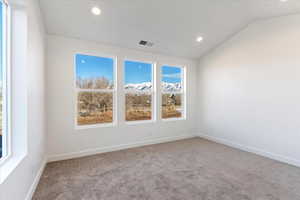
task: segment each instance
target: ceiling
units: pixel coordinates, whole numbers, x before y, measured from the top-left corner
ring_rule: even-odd
[[[41,8],[45,20],[47,32],[51,34],[73,37],[93,41],[101,42],[107,44],[176,56],[191,58],[198,58],[206,52],[215,47],[243,28],[248,24],[254,20],[296,13],[300,12],[300,0],[289,0],[284,3],[279,0],[40,0]],[[147,40],[155,43],[154,47],[142,47],[137,44],[141,40]],[[99,6],[103,13],[99,16],[92,15],[90,9],[95,5]],[[205,38],[201,43],[196,42],[197,35]]]

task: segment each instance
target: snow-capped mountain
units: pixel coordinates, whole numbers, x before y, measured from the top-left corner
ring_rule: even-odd
[[[123,87],[128,91],[135,92],[135,91],[140,92],[150,92],[152,88],[152,83],[148,82],[143,82],[145,83],[131,84],[127,84]],[[162,82],[162,91],[165,92],[177,92],[181,91],[181,83],[172,83]]]
[[[151,91],[152,85],[152,83],[148,82],[143,82],[145,83],[131,84],[126,84],[124,87],[125,89],[133,92],[135,91],[146,92]]]
[[[165,92],[180,92],[182,88],[181,85],[181,83],[172,83],[162,82],[162,91]]]

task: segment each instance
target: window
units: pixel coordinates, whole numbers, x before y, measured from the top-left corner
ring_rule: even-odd
[[[7,47],[8,40],[7,39],[7,19],[6,15],[7,11],[7,6],[4,2],[0,1],[0,56],[0,75],[1,73],[0,80],[0,158],[2,158],[8,155],[8,140],[9,136],[8,125],[8,90],[7,88],[8,82],[7,53],[8,52]]]
[[[125,81],[124,85],[125,93],[125,117],[126,121],[134,121],[149,120],[153,120],[154,118],[153,106],[154,102],[153,68],[153,64],[149,63],[133,61],[125,61],[124,64]]]
[[[177,118],[184,118],[185,116],[185,108],[184,103],[185,99],[184,82],[184,68],[182,67],[168,66],[162,66],[161,71],[161,80],[162,102],[162,119]]]
[[[89,125],[96,125],[101,124],[112,123],[115,121],[116,117],[115,94],[116,90],[115,77],[115,58],[101,57],[91,56],[87,55],[77,54],[76,57],[76,83],[77,105],[77,117],[76,121],[78,126]]]

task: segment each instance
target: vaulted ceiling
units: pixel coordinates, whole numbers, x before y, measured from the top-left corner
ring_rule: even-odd
[[[47,32],[50,34],[72,37],[124,47],[177,56],[191,58],[198,58],[206,52],[215,47],[246,26],[254,20],[291,14],[300,13],[300,0],[288,0],[286,3],[279,0],[40,0],[42,10],[46,24]],[[147,40],[155,43],[154,47],[142,47],[137,44],[141,40]],[[100,6],[102,13],[98,16],[93,15],[90,10],[95,5]],[[196,42],[197,36],[201,36],[205,39],[200,43]]]

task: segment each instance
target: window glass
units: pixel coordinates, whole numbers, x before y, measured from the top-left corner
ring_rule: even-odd
[[[152,112],[151,108],[152,100],[151,94],[126,93],[126,102],[125,100],[126,105],[126,121],[148,120],[151,120],[152,118]]]
[[[78,125],[84,125],[102,123],[109,123],[113,122],[113,94],[108,92],[107,93],[103,92],[79,92],[78,95]]]
[[[77,78],[76,85],[77,83],[77,88],[84,89],[113,89],[114,87],[114,83],[113,79],[114,79],[113,73],[114,69],[114,60],[111,58],[95,57],[97,56],[80,55],[80,54],[76,56],[76,74]]]
[[[183,68],[181,67],[169,66],[162,66],[161,71],[161,77],[162,99],[162,117],[163,119],[172,118],[179,118],[183,117],[184,110],[183,103],[184,98],[183,81]]]
[[[153,64],[149,63],[140,62],[132,61],[125,61],[124,65],[125,79],[124,87],[126,95],[125,96],[126,121],[152,120],[153,86]]]
[[[114,116],[114,88],[114,58],[108,58],[77,54],[76,57],[76,76],[77,98],[77,125],[90,125],[108,123],[112,123]]]
[[[178,67],[163,66],[162,69],[162,79],[161,84],[163,93],[164,92],[181,92],[182,88],[182,69]]]
[[[182,108],[182,94],[175,94],[169,93],[171,94],[162,94],[162,118],[181,118],[182,116],[183,111]]]

